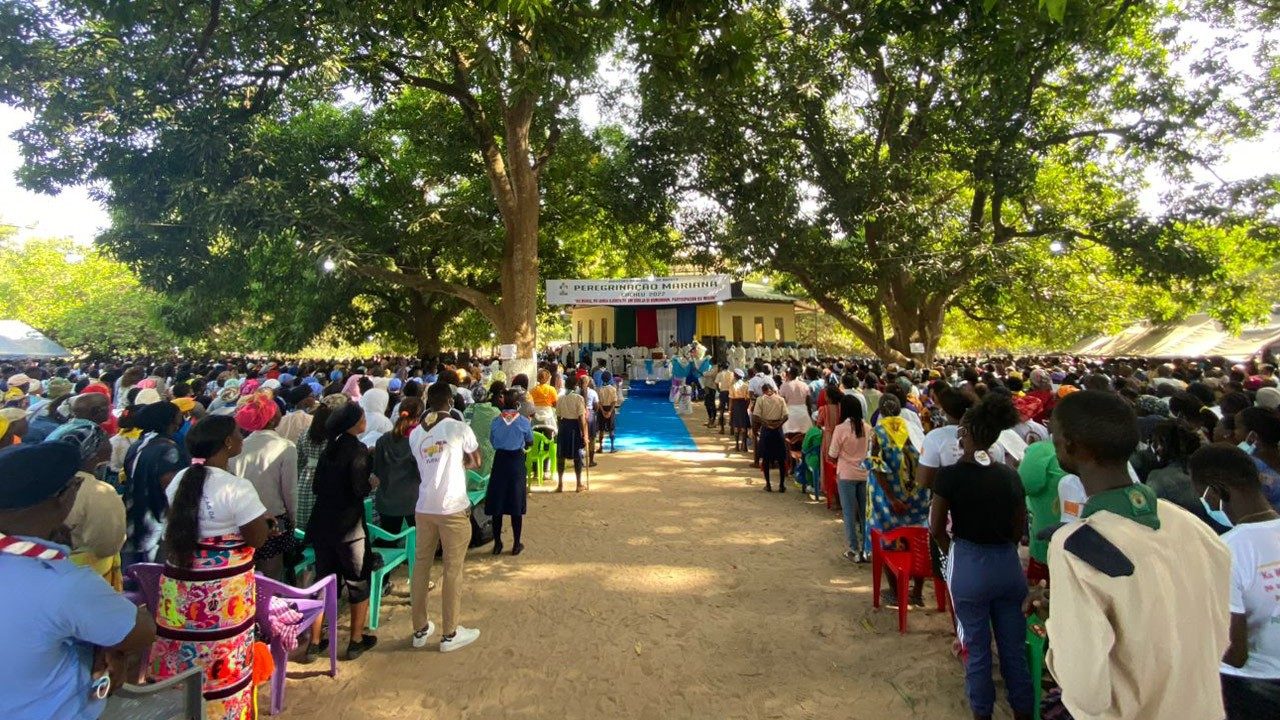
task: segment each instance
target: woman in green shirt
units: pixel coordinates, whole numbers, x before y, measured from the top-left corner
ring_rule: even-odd
[[[491,424],[501,413],[499,406],[507,388],[503,381],[498,380],[491,384],[486,395],[486,401],[475,403],[467,407],[463,414],[464,420],[468,423],[475,434],[480,446],[482,465],[475,471],[482,476],[489,476],[493,465],[495,453],[490,437]]]
[[[1045,440],[1028,445],[1018,471],[1024,489],[1029,520],[1029,561],[1027,571],[1028,583],[1035,584],[1048,579],[1049,573],[1047,562],[1048,541],[1040,539],[1039,535],[1042,530],[1060,522],[1060,510],[1058,494],[1058,483],[1066,473],[1059,465],[1052,440]]]

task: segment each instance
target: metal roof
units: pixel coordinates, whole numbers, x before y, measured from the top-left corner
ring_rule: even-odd
[[[744,300],[768,302],[795,303],[798,299],[773,290],[768,286],[760,283],[741,281],[734,281],[731,286],[732,300]]]

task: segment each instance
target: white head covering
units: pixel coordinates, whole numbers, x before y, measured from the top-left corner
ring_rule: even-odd
[[[365,411],[366,431],[358,437],[365,445],[372,447],[383,434],[392,430],[394,425],[385,413],[389,400],[389,396],[386,390],[375,387],[363,393],[358,405]]]

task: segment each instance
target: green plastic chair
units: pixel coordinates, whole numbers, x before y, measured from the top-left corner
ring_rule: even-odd
[[[364,512],[364,518],[367,525],[374,525],[374,508],[373,497],[371,496],[365,498],[363,502]]]
[[[489,475],[482,475],[474,470],[466,470],[467,485],[467,494],[472,507],[478,506],[484,499],[487,493],[487,489],[490,479]]]
[[[314,566],[315,562],[315,554],[313,549],[309,546],[305,546],[303,550],[303,559],[294,566],[294,572],[296,577],[301,577],[304,572]],[[294,533],[295,538],[301,543],[305,543],[305,531],[295,528]]]
[[[1039,635],[1034,631],[1033,627],[1041,622],[1038,616],[1034,614],[1027,618],[1026,640],[1025,641],[1029,667],[1033,686],[1033,720],[1041,720],[1041,708],[1043,689],[1043,677],[1045,658],[1047,651],[1048,639]]]
[[[533,433],[534,440],[532,445],[526,453],[526,478],[536,474],[538,485],[544,485],[544,477],[552,476],[553,471],[553,464],[557,451],[556,442],[540,433]],[[529,484],[533,484],[530,479]]]
[[[407,566],[409,579],[413,577],[416,549],[416,527],[411,526],[396,534],[392,534],[372,523],[368,523],[369,541],[380,540],[397,542],[404,541],[404,547],[374,547],[373,550],[382,558],[382,566],[371,573],[370,604],[368,625],[370,629],[377,629],[379,624],[383,582],[386,576],[399,565],[403,564]]]

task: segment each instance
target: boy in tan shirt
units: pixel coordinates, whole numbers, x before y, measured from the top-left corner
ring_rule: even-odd
[[[1224,715],[1218,675],[1220,657],[1228,644],[1230,555],[1226,547],[1204,523],[1178,506],[1157,498],[1148,487],[1131,483],[1126,462],[1138,443],[1136,417],[1120,396],[1102,391],[1080,391],[1061,399],[1052,416],[1053,441],[1060,466],[1079,476],[1089,496],[1080,521],[1059,528],[1052,536],[1048,556],[1052,586],[1052,608],[1046,626],[1051,647],[1045,662],[1061,686],[1063,703],[1076,720],[1162,720],[1168,718],[1220,720]]]

